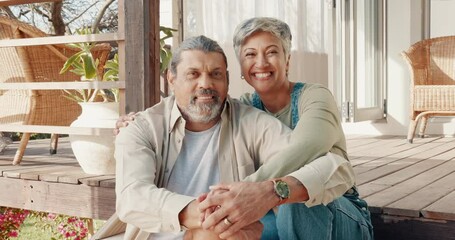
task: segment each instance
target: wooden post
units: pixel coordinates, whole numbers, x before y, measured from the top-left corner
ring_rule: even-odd
[[[142,0],[138,1],[124,1],[124,11],[125,53],[125,79],[126,83],[125,98],[125,108],[126,112],[143,110],[148,107],[152,106],[160,100],[159,87],[159,6],[159,0]]]

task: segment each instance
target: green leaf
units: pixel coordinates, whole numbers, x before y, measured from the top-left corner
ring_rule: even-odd
[[[118,71],[114,70],[115,69],[111,69],[107,71],[106,71],[103,76],[103,79],[107,81],[117,81],[118,79]]]
[[[83,53],[84,52],[79,52],[75,54],[69,58],[67,60],[64,64],[64,65],[60,71],[60,74],[62,74],[68,70],[71,66],[77,63],[76,60],[78,60],[78,59]]]
[[[92,57],[91,54],[82,54],[81,57],[83,62],[85,73],[86,74],[84,74],[87,79],[92,79],[96,77],[96,68]]]

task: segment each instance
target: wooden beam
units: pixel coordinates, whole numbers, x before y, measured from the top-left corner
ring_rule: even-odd
[[[149,43],[150,47],[149,52],[149,58],[150,62],[149,69],[149,74],[150,78],[148,79],[151,92],[149,98],[147,103],[146,101],[146,107],[150,107],[154,105],[159,102],[161,98],[160,89],[160,50],[159,52],[160,44],[160,33],[159,28],[160,24],[160,4],[159,6],[160,1],[156,1],[152,0],[150,3],[149,10],[145,14],[149,22],[149,27],[148,31],[149,37]]]
[[[125,44],[124,48],[129,50],[124,52],[125,58],[129,61],[125,61],[125,79],[131,79],[126,81],[125,104],[126,112],[135,111],[139,111],[151,106],[158,102],[160,98],[159,91],[159,20],[159,1],[153,0],[142,0],[138,1],[124,1],[124,8],[123,12],[124,23],[123,27],[125,38]]]
[[[33,125],[9,124],[0,124],[0,131],[7,132],[18,132],[41,133],[51,133],[66,134],[83,135],[100,136],[113,135],[112,130],[115,127],[109,128],[100,128],[78,127],[55,126]]]
[[[0,7],[7,6],[17,5],[33,3],[37,3],[52,2],[59,2],[63,0],[0,0]]]
[[[49,212],[96,219],[108,219],[115,211],[115,192],[114,188],[97,187],[89,186],[82,184],[73,184],[55,183],[39,181],[34,181],[19,179],[13,179],[5,177],[0,177],[0,205],[3,206],[38,211]]]
[[[0,90],[41,90],[76,89],[103,89],[118,88],[120,89],[125,88],[125,81],[94,81],[92,82],[88,81],[83,82],[34,82],[12,83],[0,83]]]
[[[27,46],[48,45],[59,44],[78,43],[101,42],[105,42],[120,41],[124,40],[124,36],[118,33],[102,33],[98,34],[78,35],[59,36],[39,37],[35,38],[15,39],[6,39],[0,41],[0,47],[8,47]]]

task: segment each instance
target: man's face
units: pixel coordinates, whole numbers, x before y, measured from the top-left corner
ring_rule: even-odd
[[[177,67],[177,74],[168,73],[168,80],[171,88],[174,92],[178,107],[187,121],[203,123],[207,123],[219,117],[222,107],[227,95],[228,90],[227,67],[224,61],[222,54],[214,52],[205,53],[199,50],[188,50],[181,53],[181,60]]]

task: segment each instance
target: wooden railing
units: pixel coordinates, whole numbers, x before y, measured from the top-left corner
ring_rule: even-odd
[[[31,83],[27,82],[21,83],[0,83],[0,90],[9,90],[13,89],[28,90],[44,90],[83,89],[101,89],[118,88],[120,91],[120,113],[124,113],[125,103],[124,95],[125,83],[125,63],[124,58],[125,44],[123,16],[123,0],[119,0],[119,31],[115,33],[105,33],[81,35],[61,36],[55,36],[20,39],[16,39],[0,40],[0,47],[9,47],[32,46],[77,43],[102,42],[117,42],[119,47],[118,51],[119,55],[119,81],[114,82],[110,81],[82,82],[67,82],[37,82]],[[0,131],[9,132],[26,132],[49,133],[69,134],[90,135],[97,135],[112,131],[111,129],[99,128],[80,128],[57,126],[31,125],[7,124],[0,124]],[[0,0],[0,6],[7,6],[31,3],[54,2],[50,0]]]

